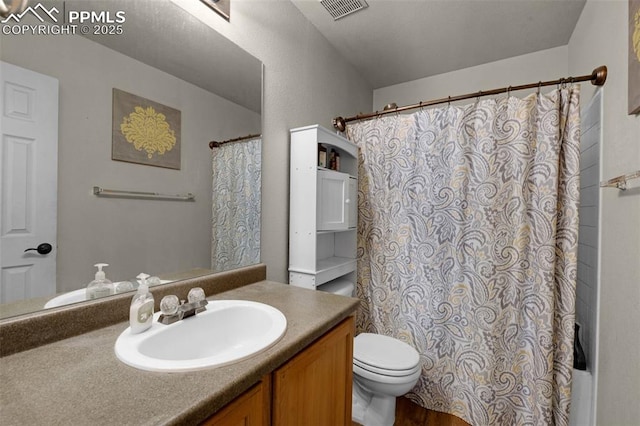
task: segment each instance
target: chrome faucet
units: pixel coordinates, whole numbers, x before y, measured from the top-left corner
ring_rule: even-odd
[[[160,305],[162,313],[158,319],[158,322],[169,325],[173,323],[195,315],[206,310],[206,306],[208,302],[204,297],[204,292],[198,288],[197,296],[192,297],[192,292],[194,289],[189,293],[189,301],[187,304],[183,299],[178,305],[178,298],[174,295],[165,296],[162,300]]]

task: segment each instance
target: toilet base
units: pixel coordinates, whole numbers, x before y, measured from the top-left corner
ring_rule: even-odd
[[[353,386],[352,405],[352,420],[364,426],[393,426],[395,419],[396,397],[387,395],[379,395],[373,394],[363,389],[354,382]]]

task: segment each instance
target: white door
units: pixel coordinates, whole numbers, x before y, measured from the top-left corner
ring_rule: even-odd
[[[35,297],[55,295],[56,286],[57,153],[58,135],[58,80],[54,78],[0,61],[0,99],[2,103],[0,130],[2,145],[0,152],[0,304]],[[48,254],[44,243],[50,244],[52,249]],[[40,247],[40,251],[26,250]]]

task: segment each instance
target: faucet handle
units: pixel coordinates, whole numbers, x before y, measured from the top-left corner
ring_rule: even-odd
[[[199,287],[193,287],[188,293],[188,302],[191,303],[197,302],[201,301],[205,299],[205,294],[203,289]]]
[[[162,298],[160,303],[160,307],[162,314],[167,316],[176,314],[178,310],[179,304],[179,300],[177,296],[173,295],[168,295]]]
[[[159,322],[166,325],[179,321],[184,317],[184,312],[178,308],[181,306],[178,297],[174,295],[168,295],[162,298],[160,303],[160,307],[162,314],[159,316],[158,321]]]

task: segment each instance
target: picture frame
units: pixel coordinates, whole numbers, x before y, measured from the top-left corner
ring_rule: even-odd
[[[226,20],[230,22],[230,0],[201,0],[201,2],[205,4]]]
[[[628,115],[636,115],[640,113],[640,0],[629,0],[629,46],[628,91]]]
[[[159,103],[124,91],[113,87],[112,128],[112,160],[121,161],[179,170],[181,165],[181,111]]]

